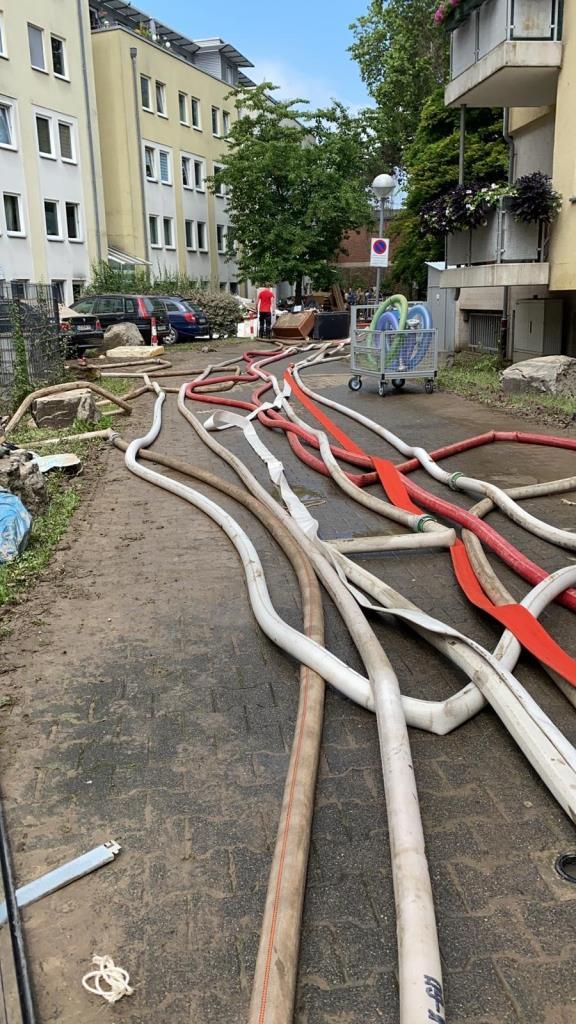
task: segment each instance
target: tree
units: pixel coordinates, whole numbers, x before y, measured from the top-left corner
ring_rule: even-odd
[[[233,94],[240,117],[230,130],[228,151],[222,159],[222,168],[209,183],[213,191],[220,184],[225,184],[230,219],[229,256],[237,259],[242,277],[258,283],[286,280],[294,284],[297,298],[301,296],[303,275],[324,283],[336,279],[336,271],[330,266],[344,234],[371,222],[373,214],[366,183],[370,137],[363,122],[349,114],[340,103],[323,110],[309,111],[302,107],[303,100],[279,101],[270,96],[275,87],[266,83],[255,88],[241,89]]]
[[[376,104],[376,109],[365,112],[379,141],[382,166],[404,170],[407,150],[414,140],[423,105],[437,87],[443,84],[447,76],[449,47],[447,33],[437,27],[432,20],[437,0],[371,0],[366,14],[358,18],[350,27],[356,39],[349,49],[359,66],[361,76]]]
[[[395,285],[401,282],[410,287],[414,282],[421,289],[426,282],[426,260],[440,260],[444,258],[444,241],[422,234],[420,212],[423,204],[443,194],[458,183],[459,149],[459,111],[444,107],[443,90],[437,88],[423,107],[412,145],[406,150],[407,194],[405,206],[395,221],[394,231],[397,241],[394,253],[393,277]],[[465,181],[477,184],[488,184],[506,181],[508,166],[508,147],[502,135],[502,110],[470,109],[467,114],[465,161]]]

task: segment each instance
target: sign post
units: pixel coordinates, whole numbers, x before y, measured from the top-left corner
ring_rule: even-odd
[[[370,265],[377,268],[376,279],[376,301],[378,304],[380,297],[380,288],[382,268],[387,268],[389,264],[389,240],[381,237],[371,238],[371,244]],[[383,205],[381,202],[381,223],[383,219]],[[380,227],[382,231],[382,222]]]

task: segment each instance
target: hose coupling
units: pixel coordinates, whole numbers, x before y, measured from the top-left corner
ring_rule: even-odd
[[[457,471],[452,474],[447,482],[452,490],[455,491],[459,490],[457,485],[457,481],[460,477],[464,476],[464,472]]]
[[[111,431],[109,435],[108,436],[108,441],[112,444],[114,444],[115,440],[121,437],[120,433],[116,431]]]
[[[423,533],[425,526],[427,522],[437,522],[436,518],[431,515],[427,514],[420,517],[417,523],[416,528],[416,532]]]

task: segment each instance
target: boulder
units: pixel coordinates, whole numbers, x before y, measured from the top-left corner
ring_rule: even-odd
[[[147,346],[143,345],[137,348],[133,347],[120,346],[106,351],[106,357],[109,359],[120,359],[124,360],[139,359],[146,361],[157,358],[163,354],[165,350],[163,346]]]
[[[93,423],[99,419],[101,414],[96,404],[94,394],[89,389],[77,389],[55,394],[37,399],[32,408],[32,413],[37,426],[43,428],[52,428],[69,427],[76,421]]]
[[[516,363],[504,370],[501,379],[504,393],[534,392],[565,396],[572,396],[576,399],[576,358],[569,357],[564,355],[551,355],[549,356],[537,357]]]
[[[48,501],[46,487],[44,478],[37,463],[30,461],[30,453],[23,451],[17,451],[5,457],[0,459],[0,490],[4,489],[17,496],[31,514],[36,515],[44,509]]]
[[[105,347],[123,346],[128,347],[142,346],[144,343],[144,339],[138,328],[132,323],[125,322],[112,325],[105,330],[104,337]]]

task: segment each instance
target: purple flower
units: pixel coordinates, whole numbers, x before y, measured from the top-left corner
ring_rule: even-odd
[[[443,21],[444,17],[444,11],[442,7],[441,7],[436,10],[436,11],[434,15],[434,20],[436,24],[440,24]]]

